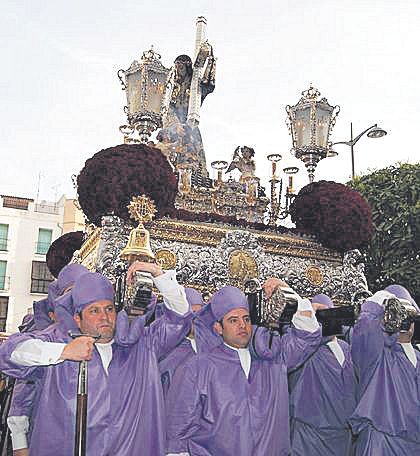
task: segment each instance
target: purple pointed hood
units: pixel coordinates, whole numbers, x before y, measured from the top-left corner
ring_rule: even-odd
[[[78,278],[82,275],[88,273],[89,271],[85,266],[78,264],[69,264],[62,269],[59,274],[57,278],[57,286],[58,296],[62,295],[65,290],[69,287],[73,285]]]
[[[184,287],[186,298],[190,306],[195,305],[199,305],[204,306],[205,304],[201,293],[195,289],[193,288],[186,287],[185,289]]]
[[[94,302],[103,300],[114,301],[114,289],[112,283],[106,277],[99,273],[85,273],[77,279],[71,291],[74,309],[74,313],[80,313],[85,307]]]

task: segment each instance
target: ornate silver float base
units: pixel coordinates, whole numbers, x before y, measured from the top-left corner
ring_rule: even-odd
[[[160,264],[167,269],[176,267],[178,279],[180,283],[212,292],[222,286],[230,284],[241,287],[244,281],[250,278],[257,278],[262,281],[269,277],[277,277],[285,279],[301,296],[310,297],[319,293],[326,293],[338,304],[351,304],[359,305],[369,294],[360,253],[356,251],[348,252],[343,256],[311,240],[295,235],[283,235],[274,233],[234,228],[229,226],[170,220],[158,220],[146,227],[150,230],[152,247]],[[91,269],[101,272],[114,281],[124,268],[126,264],[119,259],[119,254],[125,246],[132,226],[125,223],[116,216],[105,216],[102,221],[102,228],[94,231],[76,255],[73,261],[81,262]]]

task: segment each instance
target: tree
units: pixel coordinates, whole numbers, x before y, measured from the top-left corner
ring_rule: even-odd
[[[420,303],[420,276],[418,271],[420,256],[420,164],[405,164],[401,163],[374,172],[368,175],[357,177],[347,185],[357,190],[367,199],[372,209],[372,217],[375,229],[374,235],[368,247],[362,251],[366,258],[366,274],[369,286],[373,292],[383,288],[392,283],[399,283],[407,288],[417,303]]]

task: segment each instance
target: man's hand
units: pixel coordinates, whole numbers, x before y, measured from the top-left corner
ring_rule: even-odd
[[[27,448],[21,448],[23,449],[13,450],[13,456],[29,456],[29,449]]]
[[[163,274],[163,270],[155,263],[151,263],[138,261],[134,261],[130,266],[127,272],[127,279],[129,284],[131,285],[133,281],[134,276],[137,271],[147,272],[151,273],[153,277],[157,277]]]
[[[275,290],[280,286],[285,287],[289,287],[289,285],[285,282],[277,278],[269,278],[263,283],[262,287],[265,294],[268,299],[272,296]]]
[[[81,361],[85,360],[87,361],[91,360],[94,346],[94,338],[87,336],[81,336],[76,338],[66,345],[60,357],[61,360]]]

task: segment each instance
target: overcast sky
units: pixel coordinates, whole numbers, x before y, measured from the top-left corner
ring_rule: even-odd
[[[1,193],[36,198],[40,174],[39,199],[54,199],[63,194],[74,196],[70,175],[79,173],[86,159],[100,150],[123,142],[117,127],[126,122],[123,110],[126,100],[116,75],[118,68],[126,68],[153,44],[162,57],[163,64],[169,67],[177,55],[193,53],[196,16],[203,15],[208,19],[207,34],[218,59],[216,90],[206,99],[201,112],[201,129],[208,161],[229,158],[237,145],[250,145],[256,150],[258,176],[266,178],[270,172],[266,155],[277,152],[284,156],[280,167],[296,165],[301,169],[299,184],[308,183],[303,164],[290,155],[291,141],[285,122],[285,105],[296,103],[311,82],[332,105],[340,104],[341,111],[331,138],[333,142],[349,139],[351,120],[356,134],[376,122],[388,131],[388,136],[378,139],[362,138],[355,148],[356,173],[365,173],[370,169],[381,168],[399,161],[419,162],[420,152],[416,137],[419,105],[419,46],[420,0],[295,0],[223,1],[182,0],[172,1],[50,0],[2,1],[0,28],[2,46],[0,84],[2,107],[0,112],[1,138]],[[350,149],[346,146],[337,146],[338,157],[323,160],[317,167],[316,178],[346,182],[351,174]]]

